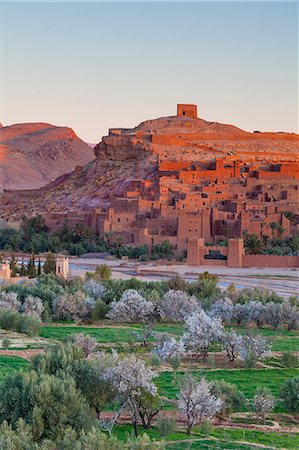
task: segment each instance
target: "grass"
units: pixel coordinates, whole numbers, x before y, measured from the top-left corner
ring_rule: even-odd
[[[197,377],[203,376],[210,381],[222,379],[227,382],[235,384],[239,390],[243,392],[247,399],[252,399],[255,393],[257,387],[268,387],[277,398],[278,396],[280,386],[284,379],[298,376],[299,370],[295,369],[244,369],[240,370],[235,369],[221,370],[206,370],[191,372]],[[175,399],[178,389],[173,383],[174,376],[174,372],[161,372],[156,382],[159,387],[159,392],[161,396],[164,396],[170,399]],[[176,373],[183,375],[182,371]]]
[[[166,439],[166,449],[184,449],[188,448],[199,449],[251,449],[254,447],[249,444],[259,444],[276,448],[293,449],[299,448],[299,438],[297,433],[281,433],[257,431],[248,429],[228,428],[216,427],[218,428],[212,428],[209,437],[204,436],[200,427],[194,427],[192,434],[189,437],[184,431],[177,431],[170,434]],[[121,425],[116,427],[113,432],[120,440],[126,441],[132,434],[132,425]],[[145,431],[139,427],[140,434],[145,432],[154,440],[160,440],[161,438],[157,429],[153,427]],[[191,447],[185,442],[178,441],[190,441]],[[167,444],[168,440],[172,443]]]
[[[20,357],[16,356],[11,356],[1,355],[0,358],[0,383],[6,375],[18,370],[22,369],[26,370],[29,366],[30,362]]]
[[[93,327],[71,326],[62,326],[48,325],[42,327],[40,336],[44,338],[58,340],[64,340],[65,338],[81,332],[87,334],[96,338],[97,342],[102,343],[127,342],[133,342],[137,340],[132,334],[132,332],[137,330],[135,328],[123,327],[116,328],[114,327]]]
[[[96,338],[99,343],[120,342],[134,342],[136,339],[132,336],[132,332],[140,330],[143,327],[139,324],[130,324],[116,327],[112,325],[110,326],[97,327],[89,326],[71,326],[55,325],[56,324],[43,326],[41,332],[41,337],[51,339],[62,340],[66,337],[76,333],[83,332]],[[259,333],[273,341],[273,351],[284,351],[286,350],[299,351],[299,333],[295,331],[288,331],[284,329],[273,330],[268,328],[263,328],[259,329],[255,328],[237,327],[227,327],[228,329],[232,328],[243,334],[248,332],[253,333]],[[155,326],[155,331],[162,333],[168,333],[173,335],[180,336],[183,332],[183,326],[180,324],[160,323]]]

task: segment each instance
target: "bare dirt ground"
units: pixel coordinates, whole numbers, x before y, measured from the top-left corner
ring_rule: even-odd
[[[256,287],[269,289],[273,290],[285,298],[299,294],[299,270],[292,268],[231,268],[215,266],[189,266],[185,264],[160,263],[152,262],[147,263],[128,261],[91,258],[75,258],[70,260],[70,270],[72,275],[79,276],[83,275],[88,271],[93,271],[97,265],[105,263],[111,268],[113,278],[126,279],[133,277],[133,276],[145,281],[164,280],[179,275],[189,281],[194,281],[200,273],[207,272],[218,275],[220,288],[224,289],[233,283],[239,288]]]
[[[36,350],[2,350],[1,348],[0,353],[0,355],[19,356],[17,357],[23,358],[29,360],[38,353],[39,353],[43,350],[38,349]]]

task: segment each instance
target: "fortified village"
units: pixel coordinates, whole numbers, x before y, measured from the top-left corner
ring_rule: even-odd
[[[285,237],[299,230],[298,201],[298,181],[299,173],[298,150],[298,135],[289,133],[263,133],[258,131],[250,133],[233,126],[198,119],[196,105],[178,104],[177,115],[144,122],[134,129],[113,128],[94,149],[98,163],[103,165],[109,161],[118,162],[120,166],[130,163],[137,178],[128,177],[121,189],[105,192],[104,197],[100,187],[97,195],[102,198],[102,206],[94,208],[87,203],[79,208],[69,207],[64,210],[45,213],[44,217],[51,231],[59,230],[66,221],[70,229],[80,222],[89,226],[95,234],[103,237],[108,234],[121,237],[123,243],[134,245],[146,244],[150,246],[167,240],[171,243],[178,254],[187,255],[188,264],[216,263],[240,267],[249,265],[273,266],[297,266],[299,257],[294,256],[244,255],[242,238],[246,232],[260,236]],[[147,167],[148,176],[140,178],[140,167]],[[229,247],[218,247],[223,240],[229,240]],[[217,251],[220,256],[217,260],[208,258]],[[285,211],[292,212],[292,219],[286,218]],[[278,225],[275,229],[270,225],[274,221]]]

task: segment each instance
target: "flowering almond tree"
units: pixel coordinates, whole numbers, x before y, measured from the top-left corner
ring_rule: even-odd
[[[253,400],[254,408],[256,416],[260,419],[262,423],[265,423],[266,416],[273,411],[275,404],[275,400],[269,389],[265,388],[259,388],[257,390]]]
[[[116,322],[145,322],[150,321],[154,314],[155,306],[152,302],[148,301],[137,291],[133,289],[129,289],[123,293],[119,301],[113,301],[111,304],[111,308],[107,316],[112,320]]]
[[[121,407],[126,406],[130,413],[136,437],[138,434],[138,422],[140,399],[147,394],[151,396],[155,397],[157,393],[157,389],[152,380],[156,375],[156,373],[146,366],[144,362],[136,357],[135,354],[122,359],[113,367],[107,369],[105,377],[112,385],[118,394]]]
[[[19,310],[21,304],[16,293],[12,292],[8,292],[2,291],[0,294],[0,308],[10,309]]]
[[[238,353],[240,357],[245,363],[249,367],[254,367],[257,361],[270,355],[271,353],[271,346],[268,340],[263,337],[264,336],[258,335],[245,335],[241,337]]]
[[[96,339],[91,336],[88,335],[83,333],[78,333],[73,336],[73,340],[75,345],[76,345],[82,349],[85,357],[87,357],[92,353],[93,353],[96,347],[97,347],[97,343]]]
[[[182,386],[178,395],[178,407],[183,417],[187,419],[187,434],[190,434],[193,426],[203,421],[204,420],[213,418],[218,413],[219,413],[222,407],[222,400],[211,393],[211,384],[203,378],[199,381],[196,381],[192,375],[186,375],[181,381],[181,386]]]
[[[154,351],[154,353],[158,355],[162,362],[168,361],[172,357],[180,357],[184,354],[185,350],[182,340],[177,341],[174,337],[170,339],[162,342]]]
[[[187,350],[188,349],[194,352],[202,354],[203,359],[207,358],[209,348],[212,343],[219,341],[223,333],[223,328],[221,320],[218,318],[212,318],[207,315],[203,310],[199,310],[201,311],[196,312],[186,319],[185,324],[185,328],[186,330],[182,337],[182,341]]]
[[[234,330],[230,331],[226,331],[221,335],[220,342],[222,348],[226,351],[228,359],[232,362],[234,360],[238,353],[242,340],[242,336],[238,335]]]
[[[169,290],[164,296],[159,306],[161,317],[167,320],[175,322],[183,321],[187,317],[189,316],[197,310],[200,309],[198,302],[194,296],[190,297],[187,293],[179,290]]]
[[[22,307],[22,311],[26,314],[35,318],[40,319],[44,308],[42,300],[38,297],[32,296],[33,295],[28,295],[25,299],[23,304]]]

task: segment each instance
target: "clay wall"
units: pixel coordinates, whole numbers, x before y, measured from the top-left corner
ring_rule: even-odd
[[[267,255],[245,255],[244,260],[243,267],[299,267],[299,256],[289,256]]]

